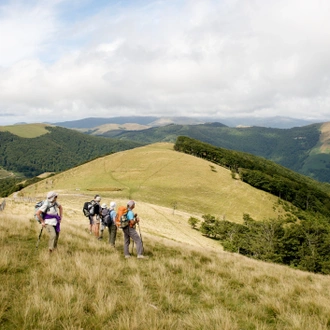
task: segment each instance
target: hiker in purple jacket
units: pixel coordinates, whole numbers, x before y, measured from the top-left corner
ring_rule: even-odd
[[[36,213],[43,227],[45,227],[49,235],[49,252],[51,253],[55,249],[56,249],[60,231],[60,223],[63,216],[63,210],[61,205],[57,201],[58,194],[54,191],[50,191],[47,195],[47,199],[45,200],[43,204]]]

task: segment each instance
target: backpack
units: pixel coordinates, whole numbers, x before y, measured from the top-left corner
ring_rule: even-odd
[[[41,215],[41,216],[44,220],[44,216],[45,214],[46,213],[47,213],[50,208],[50,206],[48,202],[47,200],[43,201],[44,200],[37,202],[35,205],[34,217],[38,223],[41,223],[40,220],[37,215],[37,212],[40,208],[45,202],[48,203],[48,204],[47,208],[45,213],[44,213],[43,211]]]
[[[102,217],[102,221],[105,226],[107,226],[111,225],[111,221],[110,212],[108,208],[103,208],[101,212]]]
[[[95,215],[95,211],[94,208],[95,202],[93,201],[87,201],[86,203],[85,201],[83,208],[83,212],[86,217],[93,216]]]
[[[115,223],[118,228],[124,228],[128,226],[129,224],[129,220],[127,219],[127,215],[128,211],[127,207],[123,206],[119,206],[117,212],[115,220]]]

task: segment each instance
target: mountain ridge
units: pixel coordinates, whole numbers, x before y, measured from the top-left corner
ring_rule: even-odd
[[[319,123],[319,121],[297,119],[295,118],[277,116],[265,118],[243,117],[238,118],[236,117],[205,117],[201,116],[191,117],[165,116],[161,117],[151,116],[124,116],[120,117],[92,117],[75,120],[51,123],[54,125],[68,128],[87,129],[94,129],[98,126],[109,123],[122,125],[129,123],[135,123],[151,127],[168,125],[169,124],[181,124],[185,125],[202,124],[213,122],[221,122],[223,125],[231,127],[246,127],[255,126],[275,128],[289,128],[305,126],[310,124]]]

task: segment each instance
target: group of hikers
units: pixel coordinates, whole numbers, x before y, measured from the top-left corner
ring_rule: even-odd
[[[89,230],[97,239],[102,240],[105,228],[108,227],[109,239],[109,243],[112,248],[115,248],[116,237],[118,228],[122,229],[124,236],[124,254],[125,258],[130,258],[129,246],[132,239],[136,246],[137,258],[142,259],[146,259],[147,257],[143,255],[143,245],[141,237],[136,230],[136,225],[139,224],[139,217],[132,211],[135,207],[135,200],[128,200],[123,216],[128,225],[122,226],[118,220],[116,209],[116,204],[113,200],[107,208],[107,203],[100,204],[102,198],[98,195],[95,195],[93,200],[85,203],[84,210],[85,215],[89,218]],[[46,228],[49,235],[49,241],[48,246],[50,254],[56,249],[59,237],[61,220],[63,219],[63,209],[61,205],[57,200],[58,194],[53,191],[49,191],[46,199],[36,213],[36,217],[40,221],[42,228]]]

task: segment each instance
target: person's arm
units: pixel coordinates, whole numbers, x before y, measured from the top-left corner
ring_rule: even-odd
[[[129,214],[129,219],[132,225],[134,225],[139,222],[139,219],[137,214],[134,214],[131,210]]]
[[[62,221],[63,213],[63,209],[61,205],[59,205],[59,208],[60,214],[59,214]]]
[[[45,226],[45,222],[42,216],[42,212],[43,213],[41,209],[39,209],[36,213],[37,216],[40,221],[41,224],[44,228]]]

